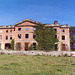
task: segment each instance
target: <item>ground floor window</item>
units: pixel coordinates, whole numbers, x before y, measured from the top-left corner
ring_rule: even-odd
[[[58,44],[55,44],[55,51],[59,50],[58,49]]]
[[[33,47],[35,51],[36,49],[36,43],[33,43]]]
[[[16,50],[21,50],[21,43],[16,43]]]
[[[8,49],[6,50],[11,49],[11,44],[10,43],[6,43],[5,45],[5,49]]]
[[[25,50],[29,50],[28,44],[30,43],[26,42],[25,45]]]
[[[65,44],[62,44],[62,51],[65,51]]]

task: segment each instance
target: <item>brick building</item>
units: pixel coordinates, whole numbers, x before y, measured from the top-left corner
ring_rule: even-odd
[[[27,20],[24,20],[15,24],[16,25],[10,26],[0,26],[0,48],[3,49],[10,49],[11,45],[11,40],[14,39],[15,40],[14,49],[17,50],[29,50],[29,46],[32,44],[33,44],[35,48],[36,44],[38,43],[34,40],[35,36],[32,32],[36,29],[31,26],[38,25],[39,22],[34,21],[29,19],[25,19]],[[57,43],[58,45],[58,51],[64,51],[62,50],[69,51],[70,51],[70,39],[69,28],[68,24],[64,25],[57,24],[59,23],[56,21],[55,20],[54,24],[47,24],[46,26],[50,27],[54,27],[54,30],[57,31],[57,35],[56,33],[55,38],[58,38],[59,40],[59,42],[55,43],[55,48],[57,48]]]

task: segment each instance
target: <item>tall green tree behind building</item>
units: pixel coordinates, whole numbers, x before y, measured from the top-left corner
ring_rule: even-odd
[[[55,43],[58,42],[58,38],[57,40],[55,37],[56,32],[54,31],[53,27],[49,27],[51,28],[45,26],[45,24],[40,24],[34,27],[37,29],[33,32],[36,34],[36,38],[35,39],[37,42],[39,46],[40,50],[55,50]]]
[[[74,27],[70,27],[70,40],[71,46],[71,50],[75,50],[75,25]]]

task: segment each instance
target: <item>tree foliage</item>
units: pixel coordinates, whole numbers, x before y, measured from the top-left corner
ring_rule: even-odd
[[[11,42],[11,49],[14,50],[14,38]]]
[[[39,46],[37,44],[35,49],[33,48],[33,44],[31,44],[29,48],[29,50],[35,50],[39,50]]]
[[[75,27],[70,27],[70,37],[71,49],[74,50],[75,50],[74,46],[75,42]]]
[[[40,50],[55,50],[55,43],[59,41],[56,39],[55,40],[55,36],[56,32],[54,31],[53,27],[49,27],[51,28],[45,26],[45,24],[40,24],[36,26],[33,26],[37,29],[33,32],[36,34],[36,38],[35,39],[37,42],[39,46]]]

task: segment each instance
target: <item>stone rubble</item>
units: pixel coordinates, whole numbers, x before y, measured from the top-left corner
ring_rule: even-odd
[[[7,50],[0,50],[0,54],[11,55],[36,55],[49,56],[57,56],[55,57],[60,56],[71,56],[75,57],[75,51],[47,51],[49,52],[37,50],[27,51],[19,51]]]

